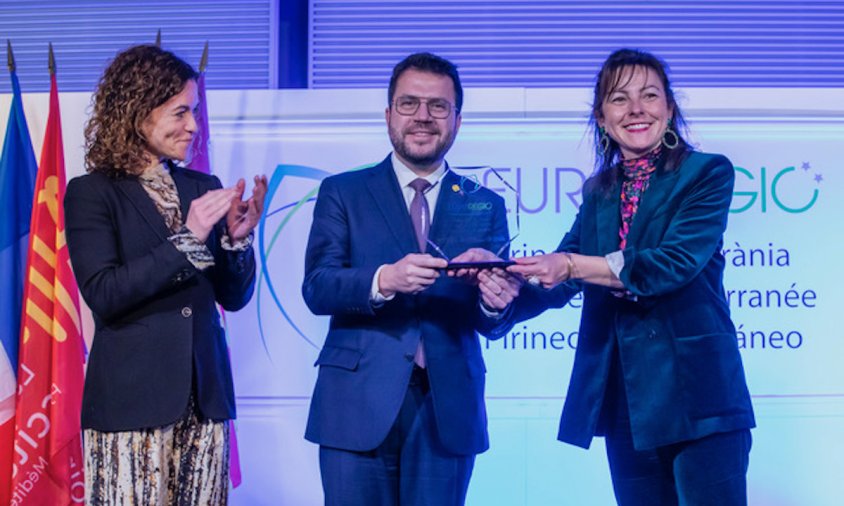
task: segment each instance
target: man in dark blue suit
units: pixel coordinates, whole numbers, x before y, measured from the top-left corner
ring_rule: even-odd
[[[455,65],[428,52],[411,55],[395,66],[389,87],[386,119],[394,152],[374,168],[328,177],[320,187],[307,249],[303,295],[314,314],[331,315],[330,328],[317,362],[319,373],[312,400],[305,438],[320,445],[320,464],[326,505],[463,505],[475,455],[489,448],[484,400],[485,369],[477,332],[496,339],[508,330],[503,317],[518,290],[516,282],[502,271],[488,271],[471,281],[443,274],[449,257],[455,261],[492,256],[489,252],[507,248],[508,234],[503,198],[450,172],[444,160],[461,124],[462,89]]]

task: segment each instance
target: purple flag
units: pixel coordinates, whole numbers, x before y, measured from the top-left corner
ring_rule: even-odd
[[[198,131],[193,140],[188,157],[188,165],[191,169],[208,174],[211,172],[209,138],[209,127],[206,96],[205,85],[205,74],[203,70],[197,80],[198,105],[195,115],[195,119]]]
[[[198,102],[195,117],[198,130],[191,146],[188,158],[188,166],[193,170],[207,174],[211,174],[210,153],[210,136],[205,85],[205,72],[201,71],[197,83]],[[229,420],[230,434],[230,477],[233,488],[237,488],[242,481],[237,440],[234,422]],[[225,313],[220,307],[220,312],[225,324]]]

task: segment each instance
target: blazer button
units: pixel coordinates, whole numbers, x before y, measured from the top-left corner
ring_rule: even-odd
[[[413,353],[407,353],[406,352],[405,357],[409,362],[414,360],[415,356],[415,354]]]
[[[192,316],[192,309],[189,307],[183,307],[181,310],[181,314],[184,318],[188,318]]]

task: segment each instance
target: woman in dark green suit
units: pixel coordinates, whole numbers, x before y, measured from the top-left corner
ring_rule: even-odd
[[[574,224],[554,253],[521,259],[510,270],[529,281],[515,305],[513,315],[518,320],[532,317],[548,307],[560,307],[581,289],[584,297],[578,347],[558,435],[559,440],[587,448],[595,435],[604,435],[615,494],[619,505],[746,505],[746,477],[754,416],[722,281],[725,262],[721,252],[734,182],[734,168],[725,156],[695,152],[683,136],[684,123],[662,61],[647,52],[623,49],[609,55],[596,79],[591,123],[595,132],[596,173],[584,186],[583,201]]]

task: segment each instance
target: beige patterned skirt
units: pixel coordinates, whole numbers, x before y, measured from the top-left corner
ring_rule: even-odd
[[[199,421],[191,401],[184,417],[172,425],[159,428],[122,432],[102,432],[90,429],[84,430],[86,504],[93,506],[108,505],[179,505],[226,505],[228,496],[229,466],[229,434],[227,421]]]

